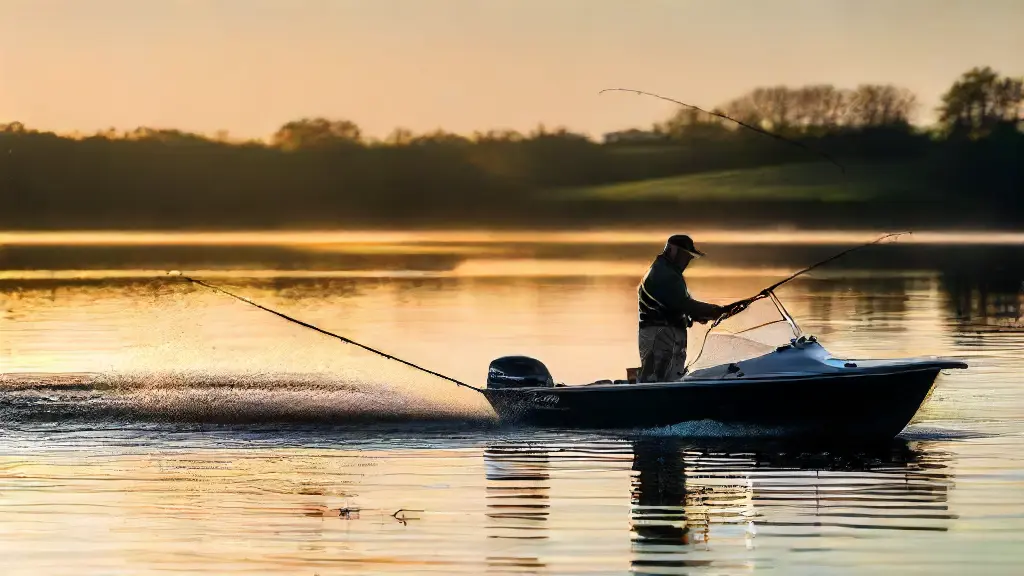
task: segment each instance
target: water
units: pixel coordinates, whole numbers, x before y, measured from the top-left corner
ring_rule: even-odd
[[[663,234],[489,237],[485,235],[256,235],[218,239],[209,235],[76,237],[6,234],[0,254],[0,557],[4,574],[387,574],[392,573],[643,574],[832,573],[1018,574],[1024,561],[1024,440],[1020,309],[1021,238],[933,237],[863,253],[779,291],[801,326],[843,356],[949,355],[965,358],[972,368],[941,376],[936,392],[902,436],[891,443],[821,452],[767,438],[745,438],[711,421],[622,434],[501,427],[480,396],[297,327],[247,305],[162,275],[167,268],[196,272],[248,298],[471,383],[480,384],[490,358],[514,352],[536,356],[567,384],[621,376],[636,363],[635,284]],[[689,281],[696,296],[719,302],[738,300],[852,240],[827,236],[765,237],[719,232]]]

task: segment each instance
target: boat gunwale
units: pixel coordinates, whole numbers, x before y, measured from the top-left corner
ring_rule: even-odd
[[[935,360],[901,366],[888,366],[882,367],[850,369],[846,372],[822,373],[780,373],[776,376],[760,377],[720,378],[705,378],[667,382],[602,384],[597,383],[548,387],[482,389],[482,393],[509,394],[543,393],[550,394],[597,392],[661,389],[768,383],[781,383],[819,379],[896,376],[897,375],[933,371],[937,373],[947,369],[968,369],[967,362],[952,360]]]

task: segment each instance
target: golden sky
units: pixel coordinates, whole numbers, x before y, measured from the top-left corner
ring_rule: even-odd
[[[224,130],[237,137],[265,137],[289,119],[317,115],[354,120],[370,135],[384,137],[395,125],[422,131],[440,128],[466,133],[477,129],[510,128],[527,131],[541,122],[596,134],[610,130],[650,124],[672,112],[671,104],[621,93],[597,95],[605,87],[629,87],[658,92],[702,106],[715,106],[757,85],[827,82],[852,87],[861,82],[897,83],[916,91],[923,103],[921,119],[926,121],[940,94],[957,75],[975,65],[990,65],[1004,74],[1024,75],[1024,0],[166,0],[0,0],[0,122],[18,120],[38,129],[91,132],[101,128],[172,127],[208,133]]]

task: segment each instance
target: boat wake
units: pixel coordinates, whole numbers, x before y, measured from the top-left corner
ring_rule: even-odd
[[[982,431],[975,428],[968,422],[948,422],[920,423],[915,423],[908,426],[899,436],[908,440],[924,441],[969,440],[995,437],[1000,435],[997,430],[992,430],[990,425],[988,431]]]
[[[681,423],[668,426],[643,429],[637,432],[637,436],[658,437],[704,438],[751,438],[758,437],[769,438],[786,436],[789,430],[784,427],[766,427],[724,423],[713,420],[701,420]]]
[[[413,421],[489,421],[494,414],[475,393],[451,387],[419,390],[400,384],[338,380],[319,374],[235,374],[150,373],[146,374],[83,375],[56,374],[0,376],[0,418],[8,422],[113,420],[131,422],[242,424],[261,423],[329,423],[334,424]]]

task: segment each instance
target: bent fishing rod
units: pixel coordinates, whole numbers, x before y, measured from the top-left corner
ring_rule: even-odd
[[[389,360],[398,362],[414,369],[472,390],[483,393],[481,389],[453,378],[420,366],[371,347],[297,319],[259,304],[249,299],[235,294],[215,285],[179,273],[169,272],[169,275],[180,277],[189,282],[215,291],[275,315],[288,321],[357,347]]]
[[[696,106],[675,99],[650,92],[635,89],[623,88],[609,88],[601,90],[598,94],[615,91],[632,93],[638,95],[648,96],[677,104],[684,107],[706,114],[730,121],[742,127],[761,134],[793,145],[821,156],[837,167],[845,176],[845,167],[830,155],[809,146],[801,142],[744,122],[717,111],[709,111]]]
[[[910,232],[898,232],[884,235],[872,242],[846,250],[801,270],[782,280],[766,288],[754,296],[734,303],[728,306],[726,312],[714,321],[706,333],[699,354],[687,367],[691,366],[700,358],[709,334],[726,319],[741,312],[752,303],[763,298],[773,297],[778,305],[782,305],[774,295],[774,290],[804,274],[853,252],[881,242],[889,238],[901,236]],[[845,167],[832,156],[801,142],[747,123],[717,111],[710,111],[682,101],[655,93],[631,88],[609,88],[599,91],[599,94],[616,91],[651,97],[676,104],[702,113],[729,121],[749,130],[798,147],[823,157],[838,168],[845,175]]]
[[[694,105],[686,103],[676,99],[650,92],[627,88],[608,88],[600,91],[598,95],[608,92],[616,91],[627,92],[659,99],[666,101],[703,113],[730,121],[744,128],[793,145],[821,156],[837,167],[845,176],[845,167],[833,157],[822,151],[809,146],[801,142],[747,123],[717,111],[709,111]],[[733,306],[754,301],[767,296],[775,289],[801,275],[859,249],[878,243],[888,238],[910,233],[908,232],[900,232],[885,235],[870,243],[847,250],[806,268],[779,282],[767,288],[754,297],[734,303]]]

